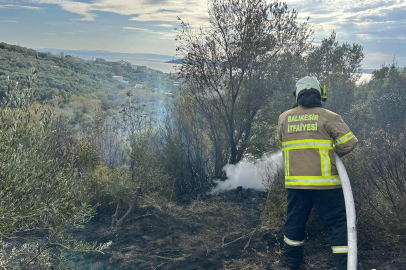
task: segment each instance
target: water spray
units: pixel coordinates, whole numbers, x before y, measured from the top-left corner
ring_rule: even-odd
[[[277,173],[283,166],[282,151],[265,156],[255,162],[251,162],[246,160],[234,165],[227,164],[223,169],[227,176],[227,180],[223,181],[219,180],[215,180],[216,186],[208,193],[213,195],[235,189],[240,186],[245,189],[253,189],[266,192],[267,188],[264,184],[264,179],[274,179]]]
[[[335,152],[336,161],[336,165],[341,181],[344,196],[346,211],[347,224],[348,246],[348,251],[347,270],[357,270],[357,240],[356,221],[356,217],[354,199],[352,191],[350,182],[345,168],[339,156]]]

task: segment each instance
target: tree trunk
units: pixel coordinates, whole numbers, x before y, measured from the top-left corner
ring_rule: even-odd
[[[115,213],[112,217],[112,222],[111,226],[112,228],[116,227],[117,223],[119,219],[120,214],[122,209],[122,205],[123,203],[121,198],[120,198],[117,204]]]
[[[119,219],[116,217],[118,219],[116,223],[115,222],[116,227],[115,225],[116,228],[120,228],[124,225],[123,224],[137,207],[137,203],[139,196],[141,192],[141,187],[137,187],[132,203],[131,203],[129,208],[125,214]],[[114,218],[114,215],[113,216]]]

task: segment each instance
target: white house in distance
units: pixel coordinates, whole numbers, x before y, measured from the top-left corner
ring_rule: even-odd
[[[125,83],[129,83],[129,81],[125,81],[122,76],[113,76],[112,78],[120,82]]]

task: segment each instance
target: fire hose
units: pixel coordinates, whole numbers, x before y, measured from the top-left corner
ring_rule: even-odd
[[[336,161],[336,165],[338,172],[340,176],[345,202],[347,223],[348,245],[348,253],[347,270],[357,270],[357,238],[356,221],[356,217],[354,199],[352,191],[350,182],[345,168],[339,156],[335,152]]]

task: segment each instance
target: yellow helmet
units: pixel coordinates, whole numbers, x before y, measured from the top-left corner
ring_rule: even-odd
[[[320,94],[322,101],[326,101],[327,97],[326,96],[326,86],[325,84],[323,88],[317,79],[313,77],[306,76],[298,81],[296,84],[296,90],[293,92],[297,102],[299,94],[302,90],[308,90],[313,89],[317,90]]]

